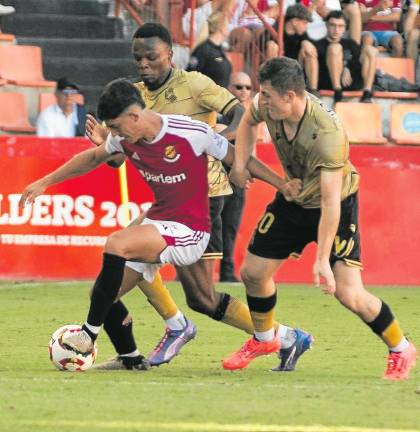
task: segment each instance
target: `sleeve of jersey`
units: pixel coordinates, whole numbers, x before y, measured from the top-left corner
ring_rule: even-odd
[[[348,141],[345,134],[341,129],[330,131],[325,133],[319,140],[318,150],[319,158],[317,166],[322,169],[332,170],[342,168],[348,159],[349,155],[349,148]]]
[[[112,134],[109,134],[106,141],[105,146],[105,150],[110,154],[120,153],[124,153],[124,149],[121,145],[122,138],[118,136],[112,136]]]
[[[239,103],[236,97],[233,95],[226,89],[218,85],[208,77],[198,72],[190,72],[188,79],[194,100],[200,105],[212,111],[215,111],[224,115],[228,113],[233,107]]]
[[[195,132],[191,134],[187,137],[195,154],[198,156],[205,153],[219,160],[221,160],[226,156],[228,149],[229,144],[228,140],[224,137],[218,134],[210,127],[207,124],[207,129],[206,133],[200,132]]]

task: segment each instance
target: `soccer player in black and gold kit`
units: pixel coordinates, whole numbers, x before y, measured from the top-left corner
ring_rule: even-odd
[[[216,124],[216,112],[221,113],[231,119],[231,123],[222,133],[229,139],[233,138],[236,128],[243,113],[243,107],[235,97],[225,89],[217,85],[209,78],[197,72],[187,72],[172,67],[172,42],[168,30],[159,24],[148,23],[138,29],[134,35],[132,52],[138,67],[141,82],[135,84],[140,91],[147,107],[162,114],[183,114],[205,122],[212,126]],[[231,193],[229,181],[221,163],[210,158],[208,174],[212,230],[209,246],[202,258],[196,264],[177,269],[189,307],[212,318],[252,334],[254,330],[249,310],[244,303],[226,293],[216,292],[213,282],[213,260],[222,257],[221,213],[223,209],[224,196]],[[136,263],[127,264],[121,288],[121,296],[138,284],[150,302],[166,322],[167,328],[164,336],[149,357],[150,364],[157,365],[170,361],[183,345],[195,336],[195,327],[178,309],[159,276],[150,284],[143,280],[139,280],[139,274],[136,270]],[[116,359],[96,367],[106,369],[129,368],[135,363],[140,364],[143,360],[138,354],[132,333],[131,322],[128,311],[120,299],[115,303],[107,317],[104,327],[119,355]],[[276,324],[283,343],[290,350],[282,352],[281,370],[293,370],[297,358],[311,345],[311,336],[301,330]],[[298,336],[306,341],[294,350]],[[168,327],[171,322],[180,325],[180,329]]]
[[[323,105],[321,101],[305,91],[304,73],[297,61],[284,57],[268,60],[259,71],[260,91],[243,117],[237,131],[234,164],[231,170],[231,180],[240,186],[245,182],[244,170],[254,147],[258,122],[265,121],[287,177],[301,182],[301,193],[288,195],[277,194],[258,224],[241,272],[246,287],[248,304],[255,329],[254,336],[239,350],[226,359],[222,365],[228,370],[245,368],[254,358],[277,350],[278,344],[273,323],[276,300],[276,289],[272,278],[277,269],[290,255],[299,255],[308,243],[316,241],[318,246],[313,271],[315,285],[319,287],[323,279],[323,291],[334,296],[347,308],[357,315],[382,339],[390,351],[384,378],[392,380],[406,379],[415,363],[417,354],[415,346],[407,340],[387,304],[364,289],[361,277],[360,240],[358,217],[358,198],[359,176],[349,159],[349,143],[342,125],[334,112]]]

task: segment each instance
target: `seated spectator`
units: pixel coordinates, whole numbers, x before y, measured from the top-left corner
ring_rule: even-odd
[[[324,19],[332,10],[343,10],[345,16],[349,24],[348,28],[349,37],[359,44],[361,41],[362,20],[359,5],[353,0],[303,0],[302,2],[309,10],[312,14],[312,21],[308,26],[308,35],[313,40],[319,40],[327,36],[327,31]]]
[[[420,32],[418,28],[416,28],[416,19],[418,15],[419,11],[419,2],[415,0],[405,0],[402,5],[402,11],[400,23],[401,23],[401,31],[404,37],[406,44],[406,56],[413,59],[416,65],[419,52],[419,34]]]
[[[37,135],[41,137],[67,137],[84,136],[85,130],[86,112],[84,106],[80,105],[76,103],[76,96],[80,93],[77,85],[63,77],[57,81],[56,97],[57,103],[48,107],[40,113],[37,122]]]
[[[197,46],[193,51],[188,65],[186,69],[189,71],[195,70],[204,74],[211,78],[217,84],[226,88],[228,87],[232,67],[230,62],[226,56],[222,45],[228,35],[228,31],[229,21],[223,12],[215,12],[208,18],[208,26],[209,36],[207,40]]]
[[[288,7],[285,13],[283,39],[284,55],[291,58],[298,60],[305,72],[309,91],[315,93],[318,86],[318,69],[317,52],[313,43],[310,39],[307,33],[308,22],[312,20],[310,12],[301,4],[296,4]],[[269,31],[265,31],[261,40],[265,41],[265,46],[263,49],[266,59],[278,56],[278,45]],[[278,27],[278,20],[273,28],[277,31]]]
[[[327,37],[321,40],[316,42],[318,54],[319,70],[319,89],[330,89],[334,90],[334,98],[335,102],[341,101],[343,90],[359,90],[363,89],[363,94],[361,98],[361,102],[371,102],[372,94],[372,90],[376,68],[376,49],[371,46],[366,46],[362,48],[351,39],[343,38],[346,27],[346,23],[344,15],[342,11],[331,11],[326,19],[327,29]]]
[[[368,45],[379,45],[384,47],[390,51],[393,57],[403,57],[403,38],[396,30],[396,24],[399,22],[401,13],[400,0],[358,0],[361,9],[363,25],[362,43]]]
[[[259,37],[264,30],[264,25],[261,20],[245,0],[238,0],[236,10],[230,22],[230,30],[229,43],[231,50],[243,53],[245,57],[246,61],[250,62],[251,45],[254,40]],[[252,0],[252,3],[263,15],[268,24],[273,25],[278,17],[279,11],[277,0]]]
[[[233,15],[236,8],[236,0],[196,0],[196,7],[194,11],[194,37],[197,45],[208,37],[207,25],[207,21],[211,14],[219,11],[224,13],[230,19]],[[182,27],[184,35],[187,39],[190,35],[191,8],[189,4],[182,18]]]
[[[1,4],[0,5],[0,16],[8,15],[13,13],[15,12],[15,8],[12,6],[8,6]]]
[[[199,34],[200,35],[206,22],[209,17],[213,12],[212,2],[208,0],[196,0],[196,8],[194,11],[194,34],[196,38]],[[188,8],[182,18],[182,27],[185,37],[189,37],[190,31],[191,9],[192,8]]]

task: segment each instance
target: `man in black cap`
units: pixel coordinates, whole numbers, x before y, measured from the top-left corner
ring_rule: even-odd
[[[84,106],[77,103],[77,97],[80,93],[79,87],[64,76],[57,81],[57,87],[55,92],[57,103],[49,106],[40,113],[37,122],[37,135],[41,137],[68,137],[83,136],[85,131],[86,112]]]

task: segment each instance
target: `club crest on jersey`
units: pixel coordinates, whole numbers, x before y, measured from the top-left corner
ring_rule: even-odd
[[[164,160],[167,162],[171,163],[175,162],[180,158],[180,154],[176,152],[176,150],[174,146],[172,145],[170,145],[165,147],[165,153]]]
[[[174,89],[170,87],[165,91],[164,97],[169,103],[173,103],[177,101],[177,98],[174,92]]]

